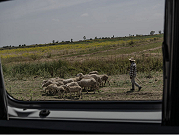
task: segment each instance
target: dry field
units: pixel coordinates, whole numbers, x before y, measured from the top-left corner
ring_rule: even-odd
[[[142,73],[138,73],[137,77],[139,80],[139,82],[136,78],[137,83],[141,85],[142,87],[141,92],[140,90],[139,92],[137,87],[136,90],[132,92],[130,91],[131,87],[131,83],[129,77],[130,76],[125,74],[119,75],[109,76],[109,78],[110,86],[107,82],[106,86],[102,87],[99,88],[99,92],[96,91],[94,95],[94,92],[89,90],[88,95],[86,91],[82,91],[82,99],[79,99],[77,95],[73,95],[71,99],[69,94],[63,98],[61,98],[57,95],[47,95],[43,90],[41,86],[41,84],[44,78],[39,77],[35,78],[31,77],[32,78],[24,78],[21,80],[14,80],[10,78],[6,78],[5,80],[7,85],[6,87],[9,93],[15,98],[21,100],[26,100],[28,101],[35,100],[84,100],[111,100],[109,101],[116,100],[161,100],[162,98],[163,79],[162,74],[161,72],[156,72],[151,74],[150,79],[147,74]]]
[[[36,74],[30,75],[28,73],[24,73],[14,72],[13,74],[9,74],[14,71],[14,67],[10,67],[13,66],[26,63],[30,65],[31,64],[35,64],[39,65],[44,62],[49,62],[54,61],[61,60],[69,62],[75,62],[83,64],[83,62],[93,61],[92,60],[109,62],[112,60],[125,60],[131,57],[137,58],[136,62],[139,70],[143,66],[148,65],[147,58],[152,58],[162,60],[162,50],[161,52],[162,37],[157,37],[157,39],[153,38],[144,40],[141,39],[136,41],[130,45],[128,41],[119,42],[121,43],[115,41],[115,44],[111,44],[102,46],[101,42],[98,46],[94,46],[93,45],[91,49],[89,44],[87,48],[85,45],[81,45],[81,48],[77,45],[72,46],[78,46],[78,49],[74,49],[56,50],[58,48],[48,50],[48,54],[44,54],[45,50],[35,49],[28,52],[26,48],[24,52],[21,47],[19,56],[15,57],[16,52],[12,50],[8,51],[3,51],[4,57],[7,55],[8,57],[2,59],[2,63],[11,70],[3,69],[7,72],[4,73],[5,79],[5,84],[7,92],[15,98],[15,99],[28,101],[51,100],[63,100],[67,101],[72,100],[79,101],[100,100],[104,101],[108,100],[112,101],[121,100],[162,100],[163,78],[162,69],[158,70],[145,69],[145,72],[138,72],[136,81],[143,87],[140,92],[136,87],[136,91],[130,92],[131,84],[128,73],[121,73],[122,69],[115,68],[110,74],[98,70],[100,74],[104,73],[109,75],[109,79],[110,85],[106,83],[106,86],[99,88],[99,92],[94,93],[93,91],[89,91],[88,95],[85,90],[82,93],[82,99],[79,99],[78,96],[74,95],[70,99],[70,94],[61,98],[57,95],[48,95],[43,91],[42,86],[42,81],[52,77],[47,74],[47,76],[37,75]],[[74,76],[76,72],[67,74],[64,78],[69,78]],[[53,74],[53,77],[60,77],[58,72]],[[90,71],[90,68],[86,67],[83,67],[84,70]],[[140,63],[140,67],[138,64],[142,60],[147,63]],[[106,68],[101,66],[102,67],[95,67],[99,69]],[[39,56],[35,55],[38,50]],[[33,57],[29,54],[34,54],[35,57]],[[128,68],[131,64],[127,63]],[[25,53],[28,54],[25,58]],[[71,69],[75,69],[72,66]],[[77,69],[80,71],[83,69]],[[154,65],[153,67],[158,66]]]

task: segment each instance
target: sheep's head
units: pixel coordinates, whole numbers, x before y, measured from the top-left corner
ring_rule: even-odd
[[[69,92],[69,89],[67,85],[63,85],[62,87],[64,88],[66,92]]]
[[[81,81],[77,81],[78,85],[81,85]]]
[[[84,74],[81,73],[77,74],[77,77],[82,77],[83,75]]]

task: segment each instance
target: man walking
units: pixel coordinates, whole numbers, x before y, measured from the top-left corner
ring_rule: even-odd
[[[131,64],[130,69],[130,74],[129,72],[131,81],[132,84],[132,88],[131,91],[134,91],[135,89],[135,85],[139,88],[139,92],[140,91],[142,87],[137,83],[135,81],[136,74],[136,70],[137,70],[135,61],[133,57],[132,56],[129,60]]]

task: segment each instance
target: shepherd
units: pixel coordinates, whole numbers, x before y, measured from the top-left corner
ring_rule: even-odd
[[[133,57],[132,56],[129,60],[131,64],[130,69],[130,73],[129,73],[132,85],[132,87],[131,91],[134,91],[135,89],[135,85],[140,89],[137,91],[140,91],[142,87],[136,82],[135,81],[136,74],[137,70],[137,67],[135,61]]]

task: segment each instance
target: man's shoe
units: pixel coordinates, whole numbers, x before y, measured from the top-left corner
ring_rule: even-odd
[[[138,91],[140,91],[142,87],[140,86]]]
[[[136,89],[130,89],[130,91],[134,91]]]

